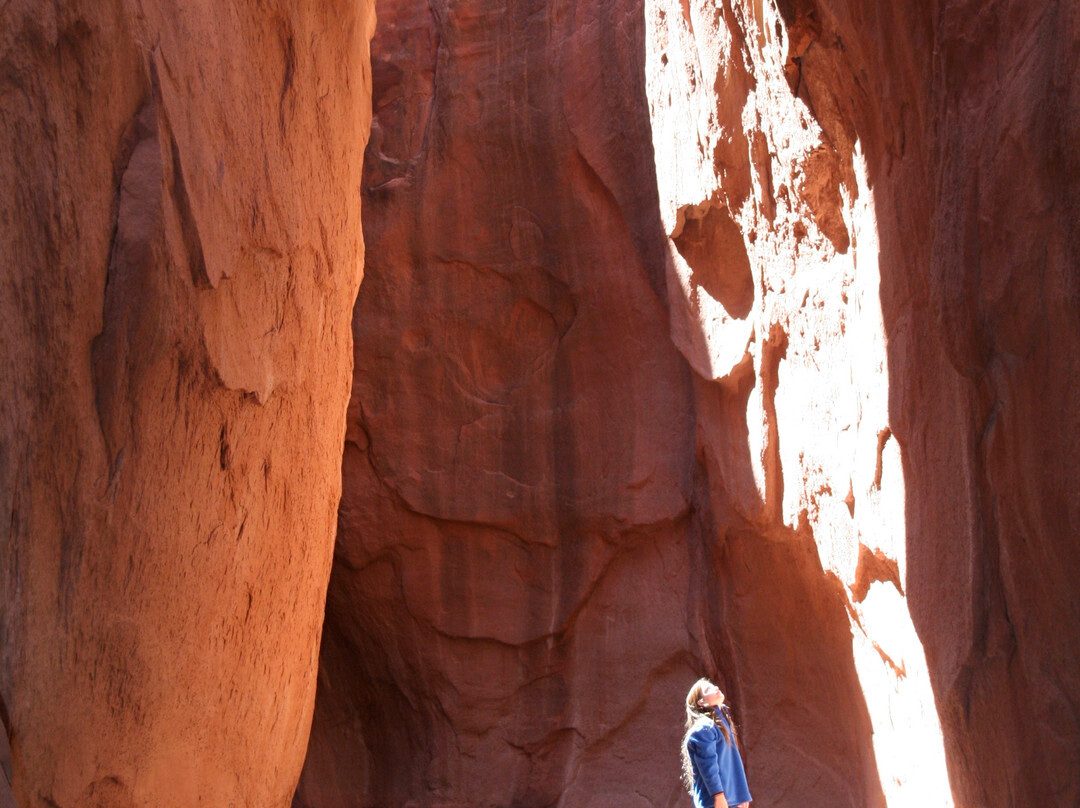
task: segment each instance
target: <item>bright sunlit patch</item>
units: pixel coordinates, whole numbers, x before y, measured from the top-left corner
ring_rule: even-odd
[[[852,328],[852,378],[869,381],[861,389],[852,503],[855,538],[865,550],[859,554],[855,570],[847,570],[853,614],[852,628],[855,665],[874,731],[873,742],[882,789],[890,808],[949,808],[953,805],[945,763],[943,739],[922,644],[912,623],[905,594],[906,568],[905,494],[901,450],[888,427],[888,383],[886,345],[879,290],[879,249],[875,211],[862,153],[857,146],[854,162],[859,194],[850,203],[854,246],[852,258],[857,267],[854,286],[860,314]]]

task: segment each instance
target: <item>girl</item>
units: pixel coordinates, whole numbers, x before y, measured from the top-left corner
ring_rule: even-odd
[[[729,716],[724,695],[716,685],[703,677],[692,686],[686,698],[686,733],[683,740],[682,753],[683,780],[694,801],[695,808],[745,808],[751,800],[734,726]]]

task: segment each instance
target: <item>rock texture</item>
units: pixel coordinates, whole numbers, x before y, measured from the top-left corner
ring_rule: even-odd
[[[1078,87],[1080,10],[1066,4],[1034,7],[1011,1],[985,10],[967,3],[943,4],[934,31],[916,32],[890,59],[925,58],[927,75],[906,107],[893,105],[875,151],[882,153],[875,173],[882,248],[882,299],[889,344],[890,414],[905,466],[908,595],[913,622],[923,639],[942,723],[953,790],[960,805],[1073,804],[1080,799],[1080,595],[1072,582],[1080,570],[1080,485],[1080,413],[1074,405],[1080,377],[1080,237],[1073,218],[1080,196]],[[876,96],[899,94],[884,81]],[[877,24],[884,30],[894,27],[888,16]]]
[[[0,554],[0,707],[10,741],[13,791],[20,806],[287,805],[303,762],[313,701],[324,595],[330,567],[351,356],[349,318],[361,274],[359,177],[370,112],[367,44],[374,23],[370,3],[320,2],[297,8],[279,3],[76,2],[50,5],[13,0],[0,6],[0,155],[2,273],[0,300],[0,504],[6,528]]]
[[[745,525],[731,549],[757,574],[788,564],[761,552],[761,537],[804,545],[819,566],[805,575],[833,592],[847,615],[832,639],[809,619],[798,630],[823,635],[814,653],[845,651],[845,673],[856,681],[854,705],[865,712],[864,734],[855,737],[870,785],[863,794],[841,793],[828,804],[951,804],[940,729],[925,655],[909,613],[902,454],[892,433],[887,338],[880,300],[879,226],[868,161],[856,121],[855,102],[874,112],[844,55],[818,52],[839,34],[823,33],[827,9],[736,5],[717,17],[709,3],[654,3],[647,5],[648,78],[662,219],[669,239],[668,283],[674,340],[701,380],[697,388],[712,505],[719,527]],[[734,660],[745,679],[750,714],[810,760],[815,760],[816,726],[834,724],[854,707],[838,693],[831,712],[804,704],[806,683],[797,669],[787,682],[760,676],[776,653],[768,644],[791,627],[744,619],[753,598],[726,595],[728,631],[762,644],[759,649],[735,648]],[[798,802],[817,799],[807,785],[822,777],[847,781],[853,769],[843,761],[825,759],[817,767],[795,761],[796,779],[778,793]],[[726,434],[735,425],[705,409],[712,384],[746,387],[739,415],[743,446]],[[730,585],[778,603],[790,598],[791,585],[750,581],[733,568]],[[805,73],[822,63],[817,85]],[[747,291],[733,295],[736,281]]]
[[[0,506],[8,527],[0,552],[0,712],[10,744],[0,796],[24,806],[249,805],[685,805],[676,774],[683,693],[698,674],[717,678],[736,707],[758,805],[1071,805],[1080,801],[1080,496],[1080,411],[1075,406],[1079,349],[1080,10],[1067,3],[953,0],[520,0],[386,0],[369,72],[370,3],[8,2],[0,5],[0,243],[4,246],[0,301]],[[362,201],[369,262],[359,298]],[[376,107],[362,176],[370,91]]]
[[[365,166],[365,234],[369,258],[354,320],[357,362],[343,473],[345,491],[325,627],[318,711],[296,805],[581,805],[606,792],[612,802],[674,792],[670,774],[650,762],[657,749],[667,749],[670,763],[681,729],[669,721],[671,703],[697,666],[686,640],[687,533],[691,522],[693,423],[690,374],[667,335],[658,219],[643,78],[643,18],[630,4],[423,3],[383,3],[373,57],[375,115]]]
[[[309,756],[294,805],[685,805],[676,777],[681,698],[697,674],[717,676],[739,709],[752,788],[759,804],[843,806],[1073,804],[1080,796],[1078,544],[1077,358],[1077,70],[1078,13],[1067,4],[835,0],[407,3],[387,0],[374,44],[375,115],[364,180],[367,274],[355,309],[356,367],[344,463],[344,488]]]

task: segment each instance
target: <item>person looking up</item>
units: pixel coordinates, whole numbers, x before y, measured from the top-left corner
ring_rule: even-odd
[[[745,808],[752,801],[739,748],[737,733],[722,691],[708,679],[701,678],[691,687],[686,698],[686,729],[681,750],[682,762],[682,779],[694,802],[695,808]]]

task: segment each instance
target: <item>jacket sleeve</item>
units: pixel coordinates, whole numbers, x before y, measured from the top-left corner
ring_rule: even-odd
[[[720,731],[714,726],[708,725],[695,730],[688,739],[688,749],[691,760],[702,781],[706,793],[714,795],[724,791],[720,777],[717,749],[717,742]]]

